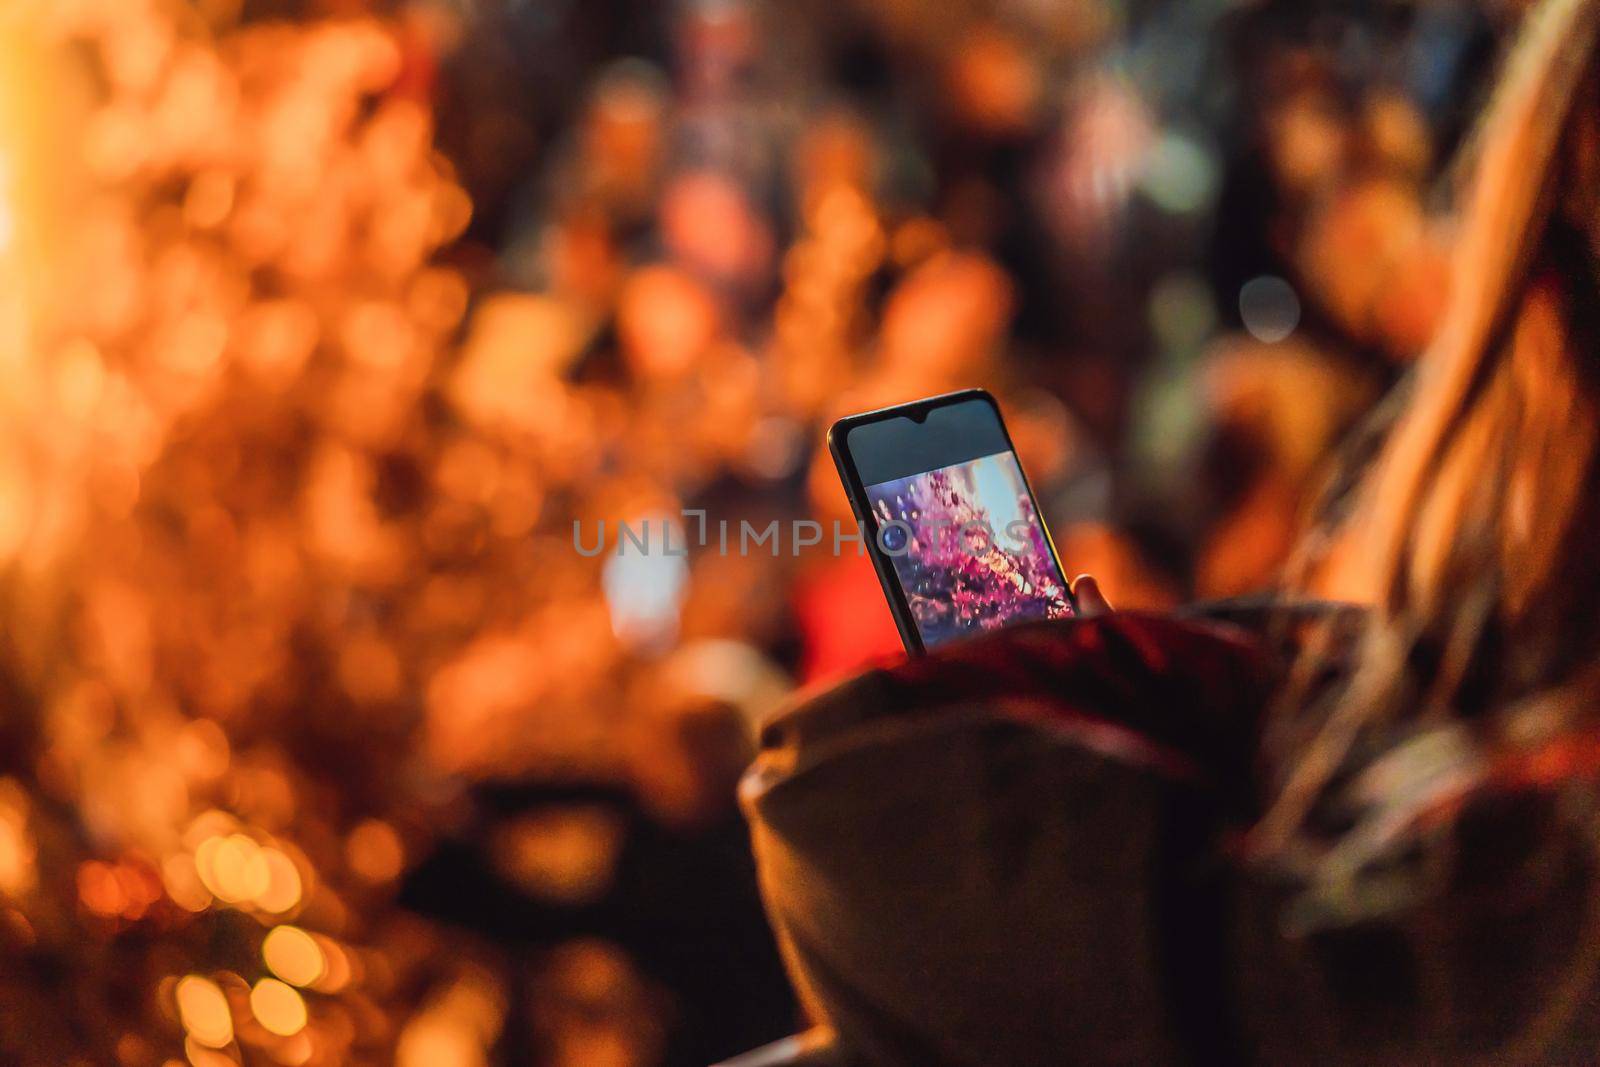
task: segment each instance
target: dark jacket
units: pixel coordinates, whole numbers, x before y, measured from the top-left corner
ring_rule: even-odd
[[[1520,791],[1473,804],[1488,845],[1450,870],[1397,868],[1407,887],[1374,912],[1330,918],[1292,877],[1246,860],[1240,845],[1263,795],[1257,737],[1283,668],[1264,640],[1231,625],[1120,613],[1094,620],[1027,625],[864,676],[800,704],[764,729],[760,756],[742,784],[766,902],[792,975],[819,1029],[809,1043],[745,1062],[914,1067],[1058,1067],[1063,1064],[1257,1063],[1594,1062],[1592,855],[1589,839],[1552,827],[1549,798]]]

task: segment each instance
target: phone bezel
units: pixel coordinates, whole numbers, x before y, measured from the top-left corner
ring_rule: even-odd
[[[980,388],[970,388],[844,417],[834,422],[827,432],[827,444],[842,482],[853,513],[861,529],[866,551],[872,562],[906,651],[912,655],[923,654],[926,650],[907,601],[901,590],[892,560],[878,546],[878,525],[873,517],[864,486],[848,444],[850,432],[866,424],[908,417],[913,423],[925,426],[930,412],[940,407],[977,401],[985,402],[992,410],[1007,448],[1015,456],[1016,450],[998,403],[988,391]],[[1067,597],[1076,615],[1078,606],[1034,490],[1018,456],[1017,466],[1034,511],[1039,520],[1052,561],[1067,584]]]

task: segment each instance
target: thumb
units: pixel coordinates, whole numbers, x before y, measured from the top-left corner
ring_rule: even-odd
[[[1113,612],[1112,606],[1103,594],[1095,578],[1087,573],[1077,577],[1072,584],[1072,591],[1076,600],[1080,617],[1092,617]]]

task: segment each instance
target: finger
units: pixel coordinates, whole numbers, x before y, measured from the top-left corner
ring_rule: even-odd
[[[1113,612],[1112,606],[1103,594],[1095,578],[1087,574],[1079,576],[1072,584],[1072,590],[1077,603],[1079,615],[1083,617],[1091,617]]]

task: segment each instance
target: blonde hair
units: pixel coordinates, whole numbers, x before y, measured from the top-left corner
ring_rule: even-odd
[[[1259,832],[1266,841],[1281,841],[1298,827],[1365,727],[1384,721],[1452,719],[1558,688],[1586,669],[1600,670],[1600,507],[1596,460],[1600,434],[1600,355],[1582,335],[1598,306],[1588,234],[1574,235],[1560,209],[1575,192],[1593,196],[1594,173],[1579,171],[1574,159],[1597,112],[1594,71],[1600,1],[1546,0],[1531,10],[1467,156],[1471,181],[1463,202],[1450,298],[1438,332],[1418,364],[1407,402],[1354,491],[1351,509],[1334,537],[1340,563],[1321,589],[1372,604],[1345,681],[1322,700],[1320,713],[1305,714],[1319,649],[1308,655],[1286,693],[1282,718],[1300,718],[1280,730],[1278,796]]]

